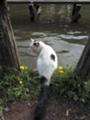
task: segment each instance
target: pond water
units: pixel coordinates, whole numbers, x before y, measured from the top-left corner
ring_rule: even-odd
[[[88,10],[90,10],[90,6],[88,5],[83,5],[81,11],[82,17],[79,22],[80,23],[74,24],[72,24],[68,22],[65,18],[67,15],[67,10],[65,9],[66,5],[61,5],[61,7],[58,5],[50,5],[52,6],[46,5],[48,6],[42,5],[43,11],[40,17],[40,20],[35,23],[31,23],[29,19],[29,16],[28,7],[24,5],[19,5],[18,7],[15,5],[11,5],[10,8],[11,9],[10,11],[12,23],[14,30],[15,35],[17,42],[16,42],[17,44],[20,57],[21,63],[25,64],[30,67],[36,68],[36,58],[28,55],[28,50],[30,39],[30,38],[34,38],[34,39],[43,41],[53,47],[56,52],[58,56],[59,65],[66,67],[74,68],[76,65],[79,59],[87,41],[90,31],[89,27],[90,25],[90,16]],[[60,13],[60,10],[62,10],[63,12],[64,8],[65,10],[61,16],[54,13]],[[87,13],[88,15],[88,16],[86,15]]]

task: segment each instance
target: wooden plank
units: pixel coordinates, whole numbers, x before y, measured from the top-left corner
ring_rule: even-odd
[[[42,3],[40,4],[46,3],[50,4],[55,3],[83,3],[81,4],[85,3],[83,4],[88,3],[90,3],[90,0],[7,0],[8,3],[32,3],[30,2],[38,3]]]

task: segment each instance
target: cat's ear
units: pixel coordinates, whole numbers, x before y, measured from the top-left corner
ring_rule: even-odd
[[[36,41],[35,40],[31,38],[30,41],[32,42]]]
[[[32,47],[35,40],[31,38],[30,41],[30,42],[29,46]]]
[[[36,42],[37,41],[31,38],[30,41],[30,42],[29,46],[32,47],[34,46],[34,42],[35,44]]]

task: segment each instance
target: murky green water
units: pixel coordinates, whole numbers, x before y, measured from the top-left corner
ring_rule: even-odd
[[[88,36],[90,32],[90,14],[89,16],[90,10],[90,5],[83,5],[81,11],[82,17],[79,22],[80,23],[75,24],[71,24],[67,19],[68,17],[67,6],[65,5],[42,5],[42,13],[41,13],[39,21],[38,21],[35,23],[31,23],[29,19],[29,13],[27,5],[11,5],[10,8],[10,14],[14,30],[18,48],[20,55],[21,62],[29,66],[35,67],[36,66],[35,62],[36,60],[37,59],[27,55],[29,43],[29,41],[31,37],[37,40],[41,40],[45,42],[53,47],[57,53],[59,61],[59,65],[61,65],[65,67],[70,67],[74,68],[79,59],[82,52],[87,41]]]

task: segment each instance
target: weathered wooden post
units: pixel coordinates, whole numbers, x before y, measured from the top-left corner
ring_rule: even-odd
[[[72,16],[72,21],[73,23],[77,23],[81,16],[80,14],[81,4],[78,4],[74,3],[73,5]]]
[[[38,20],[41,10],[40,6],[39,5],[34,3],[32,3],[28,4],[28,5],[30,16],[30,21],[32,22],[36,22],[34,21]]]
[[[8,69],[12,68],[17,69],[19,69],[19,62],[17,50],[15,42],[15,39],[13,31],[11,24],[11,22],[9,16],[7,7],[7,3],[6,0],[0,0],[0,65],[1,65],[6,68]]]
[[[80,59],[76,67],[75,72],[74,72],[76,77],[78,77],[83,80],[86,80],[90,78],[90,37],[85,47]]]

